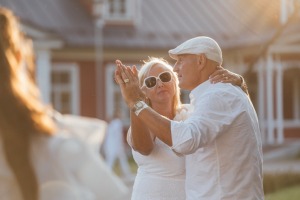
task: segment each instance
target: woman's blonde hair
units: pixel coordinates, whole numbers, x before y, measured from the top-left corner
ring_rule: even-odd
[[[30,145],[31,137],[35,134],[53,135],[55,129],[55,125],[49,113],[48,107],[43,104],[40,98],[39,91],[35,82],[34,65],[34,59],[31,41],[24,36],[20,30],[19,24],[17,19],[11,11],[0,6],[0,97],[0,134],[3,141],[4,148],[7,161],[14,173],[21,190],[24,199],[33,200],[38,199],[38,190],[37,181],[30,159]]]
[[[149,59],[145,61],[140,70],[138,74],[139,80],[139,85],[142,86],[145,78],[147,77],[149,72],[155,65],[160,64],[166,68],[166,70],[170,71],[172,75],[172,80],[174,80],[175,84],[175,94],[173,100],[173,114],[175,114],[177,109],[179,109],[181,105],[180,96],[180,89],[178,85],[179,83],[178,78],[174,71],[173,70],[172,66],[165,60],[163,58],[149,57]]]

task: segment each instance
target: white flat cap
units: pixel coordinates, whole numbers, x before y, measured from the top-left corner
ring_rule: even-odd
[[[222,56],[222,52],[220,47],[216,41],[209,37],[204,36],[200,36],[188,40],[184,42],[175,48],[170,50],[169,49],[169,53],[170,57],[176,60],[178,59],[178,55],[183,54],[192,54],[199,55],[203,53],[205,54],[208,59],[218,62],[221,65],[223,60]]]

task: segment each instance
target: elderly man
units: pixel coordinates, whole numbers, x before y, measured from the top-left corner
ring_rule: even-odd
[[[135,71],[119,64],[116,73],[118,81],[125,83],[120,85],[123,96],[130,108],[149,129],[157,137],[172,148],[178,154],[186,155],[186,196],[188,200],[218,200],[249,199],[253,200],[264,199],[262,180],[262,152],[261,139],[256,112],[249,98],[241,89],[230,84],[211,84],[208,77],[216,71],[217,66],[222,64],[222,52],[217,42],[208,37],[201,36],[188,40],[169,52],[170,56],[177,61],[173,70],[178,73],[179,85],[182,89],[191,90],[190,98],[191,106],[188,117],[185,121],[177,122],[162,117],[149,107],[143,100],[143,95],[136,81]]]

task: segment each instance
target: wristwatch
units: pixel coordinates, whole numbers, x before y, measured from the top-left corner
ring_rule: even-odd
[[[148,107],[148,105],[143,101],[137,101],[133,106],[132,110],[136,115],[137,116],[138,116],[140,112],[144,109]]]

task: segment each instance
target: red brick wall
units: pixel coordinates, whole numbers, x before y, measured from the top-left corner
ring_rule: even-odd
[[[96,93],[96,71],[94,62],[79,62],[80,70],[79,77],[80,75],[80,113],[82,116],[95,117],[96,117],[96,98],[97,100]]]
[[[300,138],[300,129],[298,128],[287,128],[283,130],[285,131],[284,132],[285,138]]]

